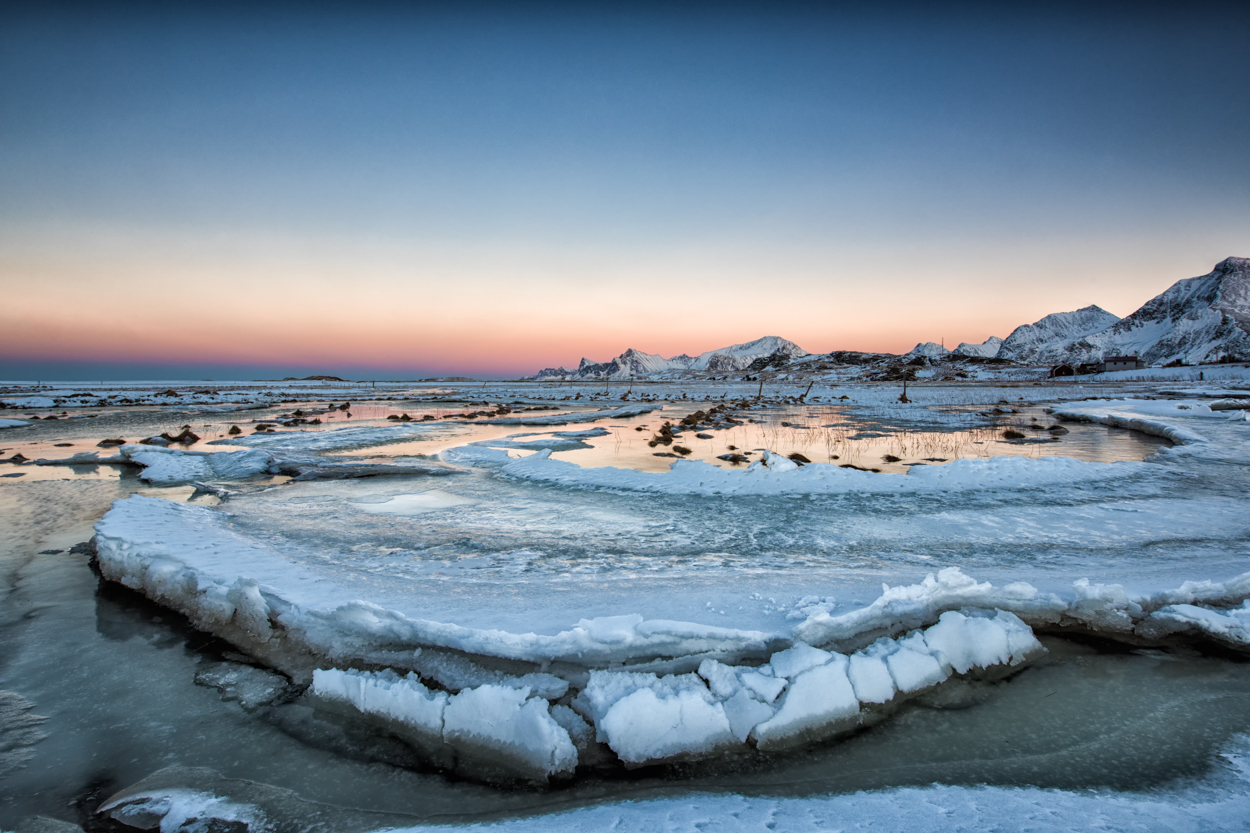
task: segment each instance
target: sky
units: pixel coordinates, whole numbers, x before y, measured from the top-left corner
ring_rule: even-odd
[[[918,342],[978,342],[1049,314],[1096,304],[1124,316],[1177,280],[1206,273],[1225,256],[1250,256],[1250,64],[1243,48],[1250,12],[1234,5],[930,4],[612,3],[98,3],[0,4],[0,379],[244,378],[331,373],[359,378],[512,377],[637,349],[669,357],[779,334],[808,350],[907,351]]]

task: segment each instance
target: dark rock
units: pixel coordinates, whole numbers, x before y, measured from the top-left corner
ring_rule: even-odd
[[[97,444],[97,447],[115,447],[127,444],[126,440],[121,438],[114,438],[112,439],[107,439],[103,440]]]
[[[172,435],[167,432],[160,434],[161,438],[166,440],[171,444],[176,443],[178,444],[189,445],[199,441],[200,437],[192,432],[188,427],[184,427],[182,431],[176,435]]]

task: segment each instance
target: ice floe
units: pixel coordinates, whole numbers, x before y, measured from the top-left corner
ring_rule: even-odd
[[[897,494],[930,491],[1044,488],[1057,485],[1099,481],[1141,475],[1151,470],[1145,463],[1092,463],[1064,457],[962,459],[940,466],[915,466],[906,475],[872,473],[821,463],[799,464],[771,452],[741,471],[725,469],[700,461],[675,460],[669,472],[649,472],[611,467],[587,468],[551,457],[550,451],[542,450],[502,465],[500,475],[517,479],[547,482],[574,488],[597,488],[669,494],[755,495],[867,493]],[[505,461],[500,455],[467,455],[459,448],[441,454],[444,460],[498,466]]]
[[[134,496],[118,503],[97,527],[98,562],[105,576],[136,588],[297,677],[311,676],[317,696],[349,705],[364,716],[399,721],[418,748],[422,743],[470,774],[533,778],[568,773],[578,764],[573,716],[552,710],[569,704],[619,760],[629,766],[715,755],[730,749],[781,749],[808,744],[867,725],[896,703],[930,689],[959,674],[1008,673],[1042,652],[1029,624],[1122,633],[1140,642],[1195,634],[1231,645],[1245,645],[1250,607],[1218,610],[1211,603],[1250,593],[1250,573],[1225,583],[1197,582],[1150,594],[1131,594],[1122,587],[1079,580],[1065,598],[1019,582],[999,588],[949,567],[917,584],[885,589],[875,603],[838,614],[819,609],[786,636],[626,615],[588,619],[556,634],[513,633],[420,619],[420,599],[390,609],[355,597],[350,586],[224,527],[217,511]],[[690,658],[689,671],[643,670],[658,656]],[[390,666],[395,671],[360,670],[357,664]],[[483,661],[512,661],[505,669]]]
[[[661,404],[652,405],[630,405],[604,410],[535,415],[518,415],[481,419],[476,422],[483,424],[529,426],[562,425],[585,422],[593,422],[605,419],[621,419],[645,414],[661,409]]]
[[[214,440],[209,444],[225,444],[236,446],[309,452],[332,451],[396,443],[458,433],[468,430],[462,425],[450,423],[405,423],[395,425],[373,426],[356,426],[319,430],[298,430],[255,434]]]
[[[177,483],[216,478],[229,479],[245,478],[259,474],[276,472],[274,455],[258,450],[247,450],[211,453],[144,445],[126,445],[119,448],[120,455],[124,459],[143,468],[139,478],[154,483]]]

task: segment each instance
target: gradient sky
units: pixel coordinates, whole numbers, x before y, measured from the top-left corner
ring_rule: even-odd
[[[1206,273],[1222,257],[1250,254],[1250,83],[1245,6],[1041,5],[881,5],[870,11],[829,4],[262,4],[97,4],[0,5],[0,378],[240,377],[337,371],[371,379],[454,374],[513,376],[587,357],[603,361],[629,347],[671,356],[779,334],[816,353],[840,348],[904,352],[920,341],[981,341],[1052,312],[1096,304],[1124,316],[1178,279]]]

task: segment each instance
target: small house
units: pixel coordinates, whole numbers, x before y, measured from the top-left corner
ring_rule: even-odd
[[[1145,364],[1135,355],[1131,356],[1105,356],[1099,366],[1099,372],[1107,372],[1125,370],[1134,370],[1144,368]]]

